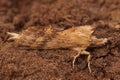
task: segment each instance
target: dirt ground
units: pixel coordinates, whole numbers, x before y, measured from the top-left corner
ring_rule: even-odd
[[[0,0],[0,80],[120,80],[120,0]],[[20,48],[14,46],[12,42],[7,41],[8,37],[9,36],[5,33],[8,32],[19,32],[31,26],[43,26],[46,25],[52,25],[57,30],[61,30],[69,28],[73,26],[88,25],[95,25],[97,26],[93,35],[95,35],[99,38],[110,38],[109,42],[106,45],[98,47],[89,47],[87,50],[91,52],[92,57],[91,61],[91,65],[92,73],[89,73],[89,71],[87,67],[86,56],[84,55],[80,56],[77,60],[75,64],[75,68],[73,69],[71,64],[72,64],[73,57],[76,53],[76,51],[68,50],[60,50],[62,49],[54,50],[44,50],[18,49]]]

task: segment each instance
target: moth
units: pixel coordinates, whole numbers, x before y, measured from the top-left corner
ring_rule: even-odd
[[[49,26],[39,27],[41,26],[35,27],[37,26],[30,27],[18,33],[11,32],[7,32],[8,35],[10,36],[8,40],[14,40],[14,43],[18,45],[16,46],[26,47],[38,49],[58,49],[63,48],[63,49],[65,48],[77,51],[78,53],[78,54],[74,56],[72,64],[73,68],[74,68],[75,63],[76,59],[77,58],[82,54],[88,55],[87,60],[88,64],[88,68],[91,73],[90,62],[91,57],[90,52],[86,51],[87,48],[92,44],[96,46],[102,45],[106,43],[109,40],[106,38],[101,38],[99,39],[95,36],[93,36],[94,29],[95,28],[89,25],[86,25],[84,26],[73,27],[65,30],[60,31],[56,31],[51,27],[53,26]]]

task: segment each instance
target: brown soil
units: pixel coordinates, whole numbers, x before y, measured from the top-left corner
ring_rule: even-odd
[[[120,25],[120,0],[0,0],[0,80],[120,80]],[[35,26],[39,25],[40,26],[48,25],[50,24],[58,30],[61,30],[66,29],[72,26],[88,25],[96,25],[97,27],[95,30],[94,35],[95,35],[99,38],[103,37],[104,38],[108,38],[110,39],[108,43],[106,45],[98,47],[89,47],[88,49],[91,53],[92,57],[91,61],[91,65],[92,73],[89,73],[89,71],[87,67],[86,56],[84,55],[79,57],[76,62],[75,65],[75,69],[72,69],[72,63],[73,57],[76,53],[75,51],[67,50],[32,50],[20,49],[17,47],[13,46],[13,42],[9,42],[7,41],[8,37],[9,36],[5,33],[9,31],[15,32],[19,32],[24,29],[30,26]]]

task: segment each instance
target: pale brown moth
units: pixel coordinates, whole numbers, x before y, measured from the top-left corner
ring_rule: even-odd
[[[76,58],[82,54],[84,54],[88,55],[88,58],[87,59],[89,71],[91,72],[90,63],[90,59],[91,57],[90,52],[86,51],[86,48],[92,44],[96,45],[96,46],[104,44],[107,42],[107,38],[101,38],[99,39],[95,37],[97,36],[93,36],[92,33],[94,32],[94,28],[92,26],[86,25],[87,26],[82,26],[74,27],[61,31],[56,31],[51,27],[53,26],[37,27],[29,27],[29,28],[24,30],[19,33],[7,32],[11,37],[10,36],[9,40],[14,40],[16,45],[20,46],[32,48],[43,49],[53,49],[66,48],[74,50],[78,52],[78,53],[74,58],[72,64],[74,69],[74,64],[76,60]]]

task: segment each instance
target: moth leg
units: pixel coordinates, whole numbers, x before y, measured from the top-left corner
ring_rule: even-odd
[[[71,49],[78,52],[77,55],[74,56],[72,64],[73,70],[74,68],[75,62],[76,60],[81,54],[82,49],[80,48],[73,48]]]
[[[90,64],[91,57],[90,52],[86,51],[82,51],[81,55],[82,54],[88,55],[87,59],[89,72],[91,73],[91,69]]]
[[[74,70],[74,65],[77,58],[78,56],[79,58],[80,54],[79,52],[78,54],[74,56],[72,64]]]

